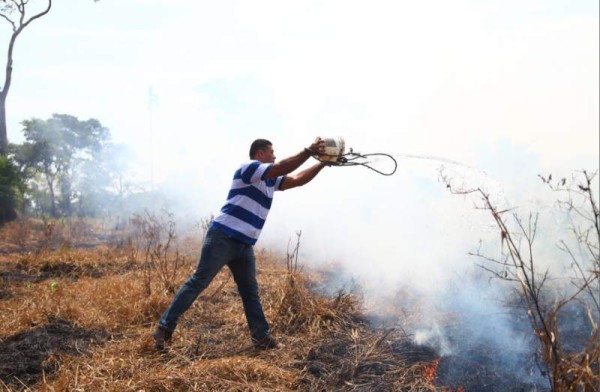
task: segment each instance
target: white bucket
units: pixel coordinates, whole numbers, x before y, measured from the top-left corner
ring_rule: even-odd
[[[345,142],[342,136],[338,136],[331,138],[323,138],[325,145],[325,150],[324,154],[317,157],[320,161],[325,162],[335,162],[344,154],[345,150]]]

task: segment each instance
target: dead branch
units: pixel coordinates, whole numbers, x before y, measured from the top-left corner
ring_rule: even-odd
[[[518,230],[512,232],[502,214],[510,209],[498,210],[486,192],[479,188],[464,190],[454,188],[449,178],[442,173],[440,177],[446,184],[451,193],[474,196],[479,200],[478,209],[485,210],[490,213],[501,234],[501,258],[481,254],[481,246],[475,253],[468,253],[485,261],[476,265],[496,277],[509,282],[518,282],[521,298],[525,301],[532,328],[539,342],[546,374],[553,390],[578,390],[583,386],[597,389],[600,384],[599,370],[600,344],[598,340],[598,328],[592,313],[596,315],[600,314],[599,301],[596,297],[600,287],[596,271],[600,270],[600,265],[598,252],[600,239],[598,204],[592,191],[592,182],[598,173],[589,174],[583,170],[583,182],[566,185],[567,181],[563,178],[555,186],[552,182],[552,176],[545,177],[539,176],[552,190],[566,192],[568,197],[567,201],[559,201],[559,207],[591,224],[591,227],[581,227],[574,223],[570,230],[577,241],[592,255],[591,268],[583,267],[588,264],[586,260],[578,259],[564,240],[559,243],[559,249],[567,253],[571,266],[575,272],[575,277],[572,282],[573,290],[571,294],[561,299],[550,301],[546,298],[546,283],[552,279],[549,267],[541,274],[535,259],[534,244],[537,234],[539,214],[530,214],[526,223],[514,212],[513,220]],[[586,307],[592,324],[592,334],[583,350],[576,353],[566,353],[562,347],[562,338],[559,333],[560,312],[566,305],[579,302]],[[580,294],[584,291],[591,295],[595,309],[593,313],[587,301],[582,301]],[[574,200],[575,194],[585,202],[577,205]]]

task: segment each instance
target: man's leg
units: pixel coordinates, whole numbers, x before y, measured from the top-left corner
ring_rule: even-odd
[[[230,261],[235,255],[236,251],[235,246],[232,246],[232,239],[224,235],[218,231],[212,231],[207,234],[196,271],[184,284],[179,290],[166,310],[159,321],[159,326],[168,336],[172,333],[176,326],[179,318],[193,303],[199,294],[206,288],[222,267]],[[157,338],[157,347],[159,346]]]
[[[252,339],[256,343],[269,336],[269,326],[264,315],[258,291],[258,286],[256,278],[256,264],[255,257],[252,246],[248,245],[244,245],[244,247],[237,257],[228,264],[238,288],[239,293],[242,299],[244,309]]]

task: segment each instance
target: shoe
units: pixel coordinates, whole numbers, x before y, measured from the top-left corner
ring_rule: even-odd
[[[254,347],[258,349],[265,350],[278,348],[280,346],[279,345],[274,338],[270,335],[266,335],[266,336],[257,341],[254,341]]]
[[[165,343],[171,341],[172,337],[173,331],[167,329],[159,325],[156,329],[152,335],[155,341],[155,348],[159,351],[163,351],[165,347]]]

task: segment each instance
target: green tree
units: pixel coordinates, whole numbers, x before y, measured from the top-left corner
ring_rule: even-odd
[[[0,89],[0,156],[6,156],[8,152],[8,146],[6,116],[6,100],[12,82],[13,60],[13,56],[14,48],[17,38],[28,25],[33,21],[45,15],[50,11],[52,4],[52,0],[47,0],[47,4],[46,8],[30,17],[26,17],[26,11],[30,10],[29,0],[0,0],[0,18],[9,23],[12,31],[9,42],[6,63],[4,78],[4,82]]]
[[[24,213],[31,200],[31,193],[33,189],[26,185],[36,176],[35,163],[34,157],[38,155],[36,150],[38,146],[27,143],[22,145],[14,144],[9,144],[9,155],[10,160],[18,174],[18,175],[23,186],[18,188],[19,193],[18,197],[21,202],[20,208]]]
[[[39,182],[39,175],[41,175],[49,197],[48,204],[48,211],[52,217],[72,214],[73,201],[81,192],[73,188],[80,179],[81,168],[92,163],[99,163],[102,152],[110,137],[108,129],[102,126],[98,120],[92,119],[81,121],[74,116],[63,114],[54,114],[49,120],[32,119],[23,121],[23,131],[26,142],[16,149],[15,159],[18,163],[22,173],[29,171],[29,177],[33,182],[37,182],[37,189],[43,188]]]
[[[77,186],[78,190],[77,197],[77,214],[87,216],[93,216],[102,211],[119,214],[124,212],[126,198],[136,190],[136,186],[131,179],[132,175],[130,169],[134,153],[129,146],[111,143],[106,145],[96,159],[85,162],[81,165],[79,179]]]
[[[19,196],[23,193],[24,184],[21,180],[17,167],[6,157],[0,156],[0,224],[12,220],[16,218],[16,210],[21,200]]]

